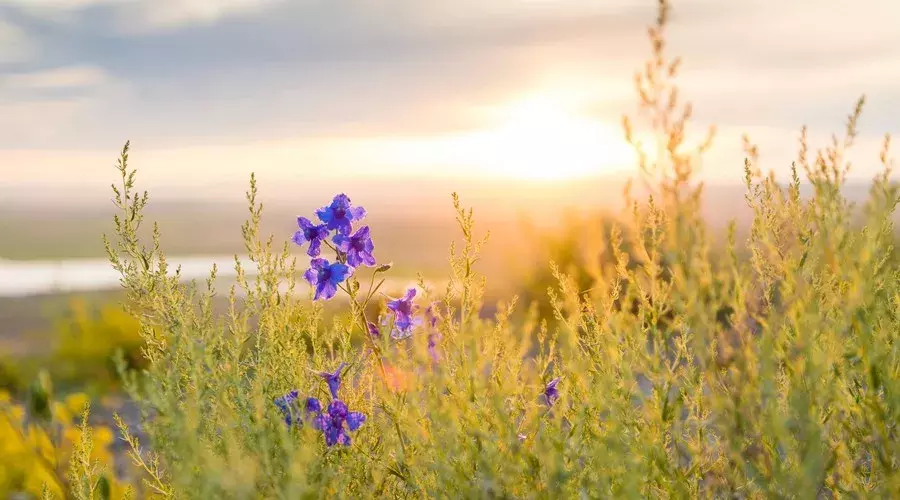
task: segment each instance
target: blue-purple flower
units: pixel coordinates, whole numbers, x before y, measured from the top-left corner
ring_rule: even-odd
[[[379,328],[375,323],[371,322],[367,322],[367,328],[368,332],[372,337],[379,338],[381,337],[381,334]]]
[[[310,284],[316,288],[314,300],[318,300],[322,299],[327,300],[333,297],[337,291],[337,286],[352,274],[352,268],[342,263],[329,263],[328,259],[316,258],[311,260],[311,267],[305,272],[304,277]]]
[[[317,216],[325,223],[327,228],[331,230],[336,230],[338,233],[347,235],[351,233],[352,229],[352,222],[360,220],[366,216],[366,210],[362,207],[352,207],[350,198],[345,194],[338,194],[334,198],[331,204],[316,211]]]
[[[549,382],[546,386],[543,395],[548,405],[548,406],[552,406],[559,397],[559,392],[557,386],[560,381],[559,376]]]
[[[391,336],[396,339],[402,339],[410,336],[413,328],[419,324],[421,320],[413,316],[419,307],[412,302],[417,292],[414,288],[410,288],[403,298],[396,299],[388,302],[387,308],[395,314],[394,327]]]
[[[440,355],[437,349],[437,344],[441,337],[437,331],[433,331],[428,334],[428,340],[427,349],[429,354],[434,362],[438,362],[440,359]]]
[[[361,265],[372,266],[376,265],[376,260],[372,254],[374,247],[370,234],[370,230],[369,226],[364,226],[359,229],[351,236],[344,234],[338,234],[334,236],[333,240],[338,250],[346,254],[348,264],[354,267],[360,267]]]
[[[298,225],[300,229],[293,235],[293,242],[299,246],[301,246],[308,242],[309,246],[307,252],[310,257],[319,257],[321,242],[325,240],[329,234],[328,230],[325,224],[315,225],[308,219],[304,217],[297,217]]]
[[[338,392],[341,382],[341,373],[346,364],[342,362],[339,366],[333,373],[325,372],[320,372],[319,375],[325,379],[333,399],[338,399]]]
[[[433,302],[425,309],[425,316],[427,320],[429,325],[432,329],[436,328],[439,320],[439,315],[438,310],[439,302]]]
[[[302,425],[302,420],[299,419],[301,412],[298,406],[298,391],[294,390],[289,393],[281,397],[275,398],[274,403],[282,413],[285,422],[289,427],[295,424]],[[317,398],[307,398],[304,410],[305,417],[307,418],[312,414],[320,414],[322,409],[321,404]]]
[[[355,431],[366,421],[366,417],[363,413],[357,412],[350,412],[345,403],[338,399],[335,399],[329,404],[327,412],[323,413],[318,421],[325,436],[326,445],[331,446],[337,444],[346,445],[350,445],[351,440],[347,430],[351,431]]]

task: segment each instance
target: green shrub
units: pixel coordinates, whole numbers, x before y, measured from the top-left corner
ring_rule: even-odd
[[[128,369],[141,369],[147,364],[141,352],[142,340],[139,334],[139,321],[125,312],[120,305],[112,303],[94,305],[77,298],[70,301],[68,313],[56,320],[54,329],[56,343],[49,362],[54,379],[67,385],[89,386],[105,392],[116,389],[119,385],[117,368],[114,360],[120,350]]]

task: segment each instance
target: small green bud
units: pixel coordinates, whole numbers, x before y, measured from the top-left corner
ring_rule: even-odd
[[[389,263],[383,264],[376,268],[375,273],[378,273],[385,272],[391,269],[393,265],[392,261],[391,263]]]

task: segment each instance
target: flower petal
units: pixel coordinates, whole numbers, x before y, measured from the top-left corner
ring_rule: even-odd
[[[360,220],[364,218],[367,214],[366,208],[361,207],[354,207],[349,209],[350,215],[350,220]]]
[[[346,417],[346,421],[348,428],[352,431],[356,430],[366,421],[366,417],[363,413],[359,412],[349,412]]]
[[[313,268],[309,268],[304,274],[304,279],[314,286],[318,285],[318,278],[319,274],[317,270]]]
[[[316,257],[320,255],[320,249],[321,243],[319,239],[312,239],[310,243],[309,247],[307,251],[307,255],[311,257]]]
[[[337,234],[331,239],[335,245],[337,249],[343,252],[347,252],[350,248],[350,237],[346,235],[342,234]]]
[[[339,263],[335,263],[330,266],[331,276],[328,280],[335,285],[342,282],[348,277],[352,274],[352,268],[344,264]]]
[[[313,300],[329,300],[335,296],[337,291],[337,285],[330,280],[326,280],[317,284],[316,292]]]
[[[306,230],[310,229],[314,227],[313,223],[308,219],[305,217],[298,217],[297,219],[298,225],[301,229]]]
[[[368,225],[359,228],[353,237],[360,240],[366,241],[371,239],[370,234],[370,229]]]
[[[357,258],[360,262],[361,265],[365,265],[371,267],[376,265],[376,260],[372,254],[368,251],[357,252]]]
[[[328,408],[328,412],[331,417],[333,421],[338,421],[343,422],[346,417],[348,413],[348,409],[345,403],[339,399],[335,399],[329,404]]]
[[[316,215],[322,222],[327,224],[331,222],[334,218],[334,214],[331,208],[326,206],[316,210]]]
[[[343,208],[345,210],[349,208],[351,204],[350,198],[344,193],[340,193],[333,198],[332,203],[330,207],[333,209]]]

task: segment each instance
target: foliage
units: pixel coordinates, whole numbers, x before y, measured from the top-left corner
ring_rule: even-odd
[[[52,372],[54,380],[71,384],[88,384],[108,391],[118,388],[118,375],[114,359],[120,349],[129,369],[141,369],[147,364],[140,354],[141,338],[138,332],[139,324],[138,320],[122,310],[120,305],[113,303],[92,306],[82,300],[74,299],[70,302],[68,314],[56,321],[55,333],[56,337],[55,347],[51,357]]]
[[[94,490],[94,495],[75,494],[74,498],[123,498],[127,491],[126,487],[114,474],[115,461],[111,447],[115,436],[112,428],[87,424],[88,398],[82,393],[71,394],[61,401],[53,401],[49,378],[43,376],[30,389],[28,401],[24,404],[14,402],[8,393],[0,391],[0,487],[0,497],[11,498],[23,493],[29,497],[65,497],[67,493]],[[100,495],[100,487],[106,495]]]
[[[54,319],[51,335],[52,351],[46,355],[0,359],[0,387],[15,395],[24,389],[23,384],[36,376],[40,370],[46,369],[57,386],[71,390],[85,391],[95,395],[110,393],[121,389],[116,359],[121,354],[128,369],[142,369],[147,363],[140,351],[142,341],[139,331],[139,321],[123,310],[117,302],[93,303],[78,297],[70,299],[66,313]]]
[[[144,470],[144,486],[162,496],[198,498],[441,497],[615,498],[678,497],[890,497],[900,491],[900,359],[898,355],[900,270],[891,259],[897,187],[891,184],[887,142],[881,157],[885,174],[875,179],[859,225],[840,191],[848,170],[844,154],[852,146],[862,102],[851,116],[845,135],[810,159],[805,136],[791,183],[786,189],[761,172],[752,145],[746,162],[747,202],[756,214],[747,244],[738,246],[732,230],[724,255],[715,256],[699,211],[703,186],[693,180],[693,167],[709,146],[712,134],[694,148],[685,143],[691,107],[680,102],[675,83],[679,63],[664,53],[668,6],[661,1],[658,21],[650,30],[653,56],[636,78],[642,113],[657,137],[653,155],[634,139],[635,123],[625,120],[626,134],[640,154],[640,167],[652,195],[646,202],[628,199],[628,214],[609,233],[610,242],[587,287],[552,264],[551,317],[532,309],[523,321],[509,321],[518,299],[500,305],[495,318],[479,318],[484,282],[472,271],[483,241],[476,236],[473,214],[454,199],[463,245],[451,248],[449,286],[438,291],[420,282],[416,304],[432,304],[430,318],[415,317],[410,336],[370,326],[369,306],[382,302],[373,270],[364,293],[365,271],[347,271],[348,253],[334,247],[337,264],[316,261],[304,276],[316,287],[315,294],[298,290],[298,266],[289,246],[278,248],[258,233],[262,211],[253,177],[248,195],[249,219],[243,229],[247,253],[260,272],[251,281],[236,258],[237,283],[229,292],[231,311],[220,318],[211,309],[215,268],[206,286],[181,284],[161,251],[158,228],[148,246],[137,237],[148,196],[137,192],[126,145],[118,165],[123,184],[115,187],[116,239],[107,241],[108,254],[126,289],[130,314],[140,320],[147,370],[127,377],[127,388],[141,407],[153,454],[139,452],[137,442],[126,432],[135,463]],[[322,405],[298,407],[299,395],[332,401],[326,414],[340,426],[355,412],[352,441],[330,436]],[[344,313],[323,326],[323,304],[334,287],[349,299]],[[393,296],[387,326],[416,313]],[[815,190],[813,198],[801,199],[799,169]],[[333,204],[324,224],[343,216],[343,209]],[[344,408],[332,410],[338,390]],[[738,259],[741,246],[751,257]]]
[[[123,311],[119,304],[109,303],[93,306],[77,298],[70,301],[69,312],[66,316],[57,320],[54,331],[56,336],[55,348],[51,357],[51,363],[54,380],[74,384],[87,384],[107,390],[115,389],[118,385],[118,374],[114,359],[120,349],[129,369],[141,369],[147,364],[140,354],[141,338],[139,334],[139,323],[137,319]]]

